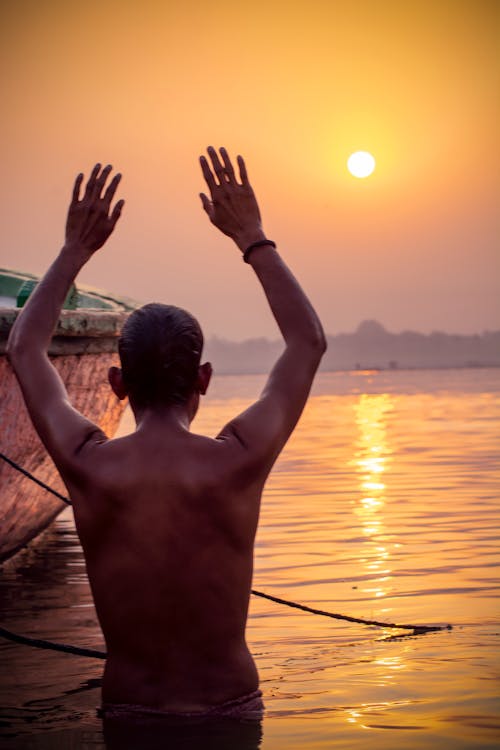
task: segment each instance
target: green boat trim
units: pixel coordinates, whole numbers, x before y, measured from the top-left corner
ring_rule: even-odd
[[[118,337],[125,321],[130,313],[140,305],[128,297],[117,296],[88,286],[80,285],[70,291],[49,348],[49,355],[60,356],[66,354],[85,354],[116,351]],[[5,352],[7,340],[13,324],[22,307],[40,279],[36,275],[7,269],[0,269],[0,355]]]
[[[132,311],[139,306],[135,300],[122,296],[115,296],[108,292],[85,285],[78,285],[78,287],[73,287],[66,299],[65,308],[73,310],[82,309],[117,311]],[[20,304],[16,304],[23,287],[31,292],[41,278],[32,274],[15,270],[0,268],[0,308],[21,308],[29,295],[22,296]],[[2,304],[8,302],[10,304]]]

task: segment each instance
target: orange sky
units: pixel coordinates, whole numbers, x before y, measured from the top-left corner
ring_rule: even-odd
[[[499,83],[499,5],[493,0],[323,1],[279,2],[256,0],[243,6],[236,2],[93,0],[77,5],[66,0],[11,0],[0,5],[0,68],[2,72],[2,265],[42,273],[61,244],[67,202],[75,174],[98,160],[110,161],[125,174],[121,192],[127,203],[115,236],[80,276],[82,281],[145,301],[158,300],[186,307],[199,317],[206,333],[236,339],[277,333],[250,269],[242,263],[230,241],[218,234],[201,211],[197,193],[203,188],[196,157],[208,143],[244,154],[260,202],[266,229],[307,289],[329,333],[353,330],[364,318],[376,318],[391,330],[474,332],[500,327],[500,271],[496,209],[499,199],[498,101]],[[346,158],[356,149],[370,150],[377,158],[377,171],[367,180],[357,180],[346,172]]]

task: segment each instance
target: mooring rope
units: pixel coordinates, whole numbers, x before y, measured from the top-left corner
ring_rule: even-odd
[[[414,635],[422,634],[428,632],[448,629],[451,630],[453,626],[449,625],[442,626],[440,625],[433,626],[405,624],[401,624],[358,618],[351,616],[335,613],[314,608],[298,603],[280,598],[254,590],[251,590],[252,594],[289,607],[294,608],[313,614],[365,625],[381,627],[386,628],[412,630]]]
[[[75,655],[93,658],[105,659],[107,656],[106,652],[65,644],[25,636],[15,633],[0,626],[0,636],[6,639],[19,644],[26,645],[42,649],[54,650]]]
[[[452,630],[452,625],[438,625],[434,626],[392,623],[355,617],[331,612],[314,608],[292,601],[281,598],[252,589],[251,593],[255,596],[312,614],[369,626],[394,629],[409,630],[414,631],[409,635],[418,635],[430,632],[448,629]],[[43,649],[49,649],[81,656],[104,659],[108,656],[105,652],[24,636],[12,632],[0,626],[0,636],[17,643]],[[4,454],[0,452],[0,458],[7,462],[10,466],[14,468],[47,491],[53,494],[68,505],[72,505],[71,500],[50,487]]]
[[[70,500],[66,497],[43,482],[4,454],[0,452],[0,458],[32,481],[37,484],[50,493],[51,493],[70,506],[72,504]]]

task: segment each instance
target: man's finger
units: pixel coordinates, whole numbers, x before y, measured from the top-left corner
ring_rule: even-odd
[[[112,212],[110,219],[113,228],[120,217],[125,201],[121,198],[116,204]]]
[[[226,173],[231,183],[235,183],[236,179],[235,178],[235,173],[230,159],[228,155],[227,151],[224,147],[220,147],[220,152],[223,160]]]
[[[78,202],[79,198],[80,190],[84,175],[81,172],[77,177],[75,181],[75,182],[72,195],[72,202]]]
[[[249,185],[248,177],[245,163],[242,156],[238,154],[237,158],[237,162],[239,167],[240,177],[242,184],[246,186],[250,186]]]
[[[94,167],[87,183],[85,191],[85,197],[89,197],[93,193],[95,182],[101,168],[101,164],[97,163]]]
[[[214,177],[206,159],[203,155],[200,158],[200,163],[204,178],[210,190],[212,195],[217,186]]]
[[[212,203],[209,199],[204,193],[199,193],[202,203],[204,209],[209,216],[211,216],[212,210]]]
[[[208,147],[208,153],[210,157],[212,162],[213,168],[218,178],[221,185],[226,182],[225,171],[224,167],[220,161],[218,155],[216,151],[213,147]]]
[[[103,197],[103,201],[109,206],[110,205],[122,177],[121,173],[114,176],[105,193]]]
[[[96,180],[94,189],[93,196],[97,198],[101,196],[101,193],[107,179],[113,167],[109,164],[105,166],[100,175]]]

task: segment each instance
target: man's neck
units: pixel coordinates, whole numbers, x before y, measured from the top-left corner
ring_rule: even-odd
[[[136,430],[163,429],[176,431],[178,430],[189,431],[191,423],[197,411],[198,403],[197,393],[184,404],[175,404],[158,407],[150,407],[142,409],[137,409],[131,404],[136,423]]]

